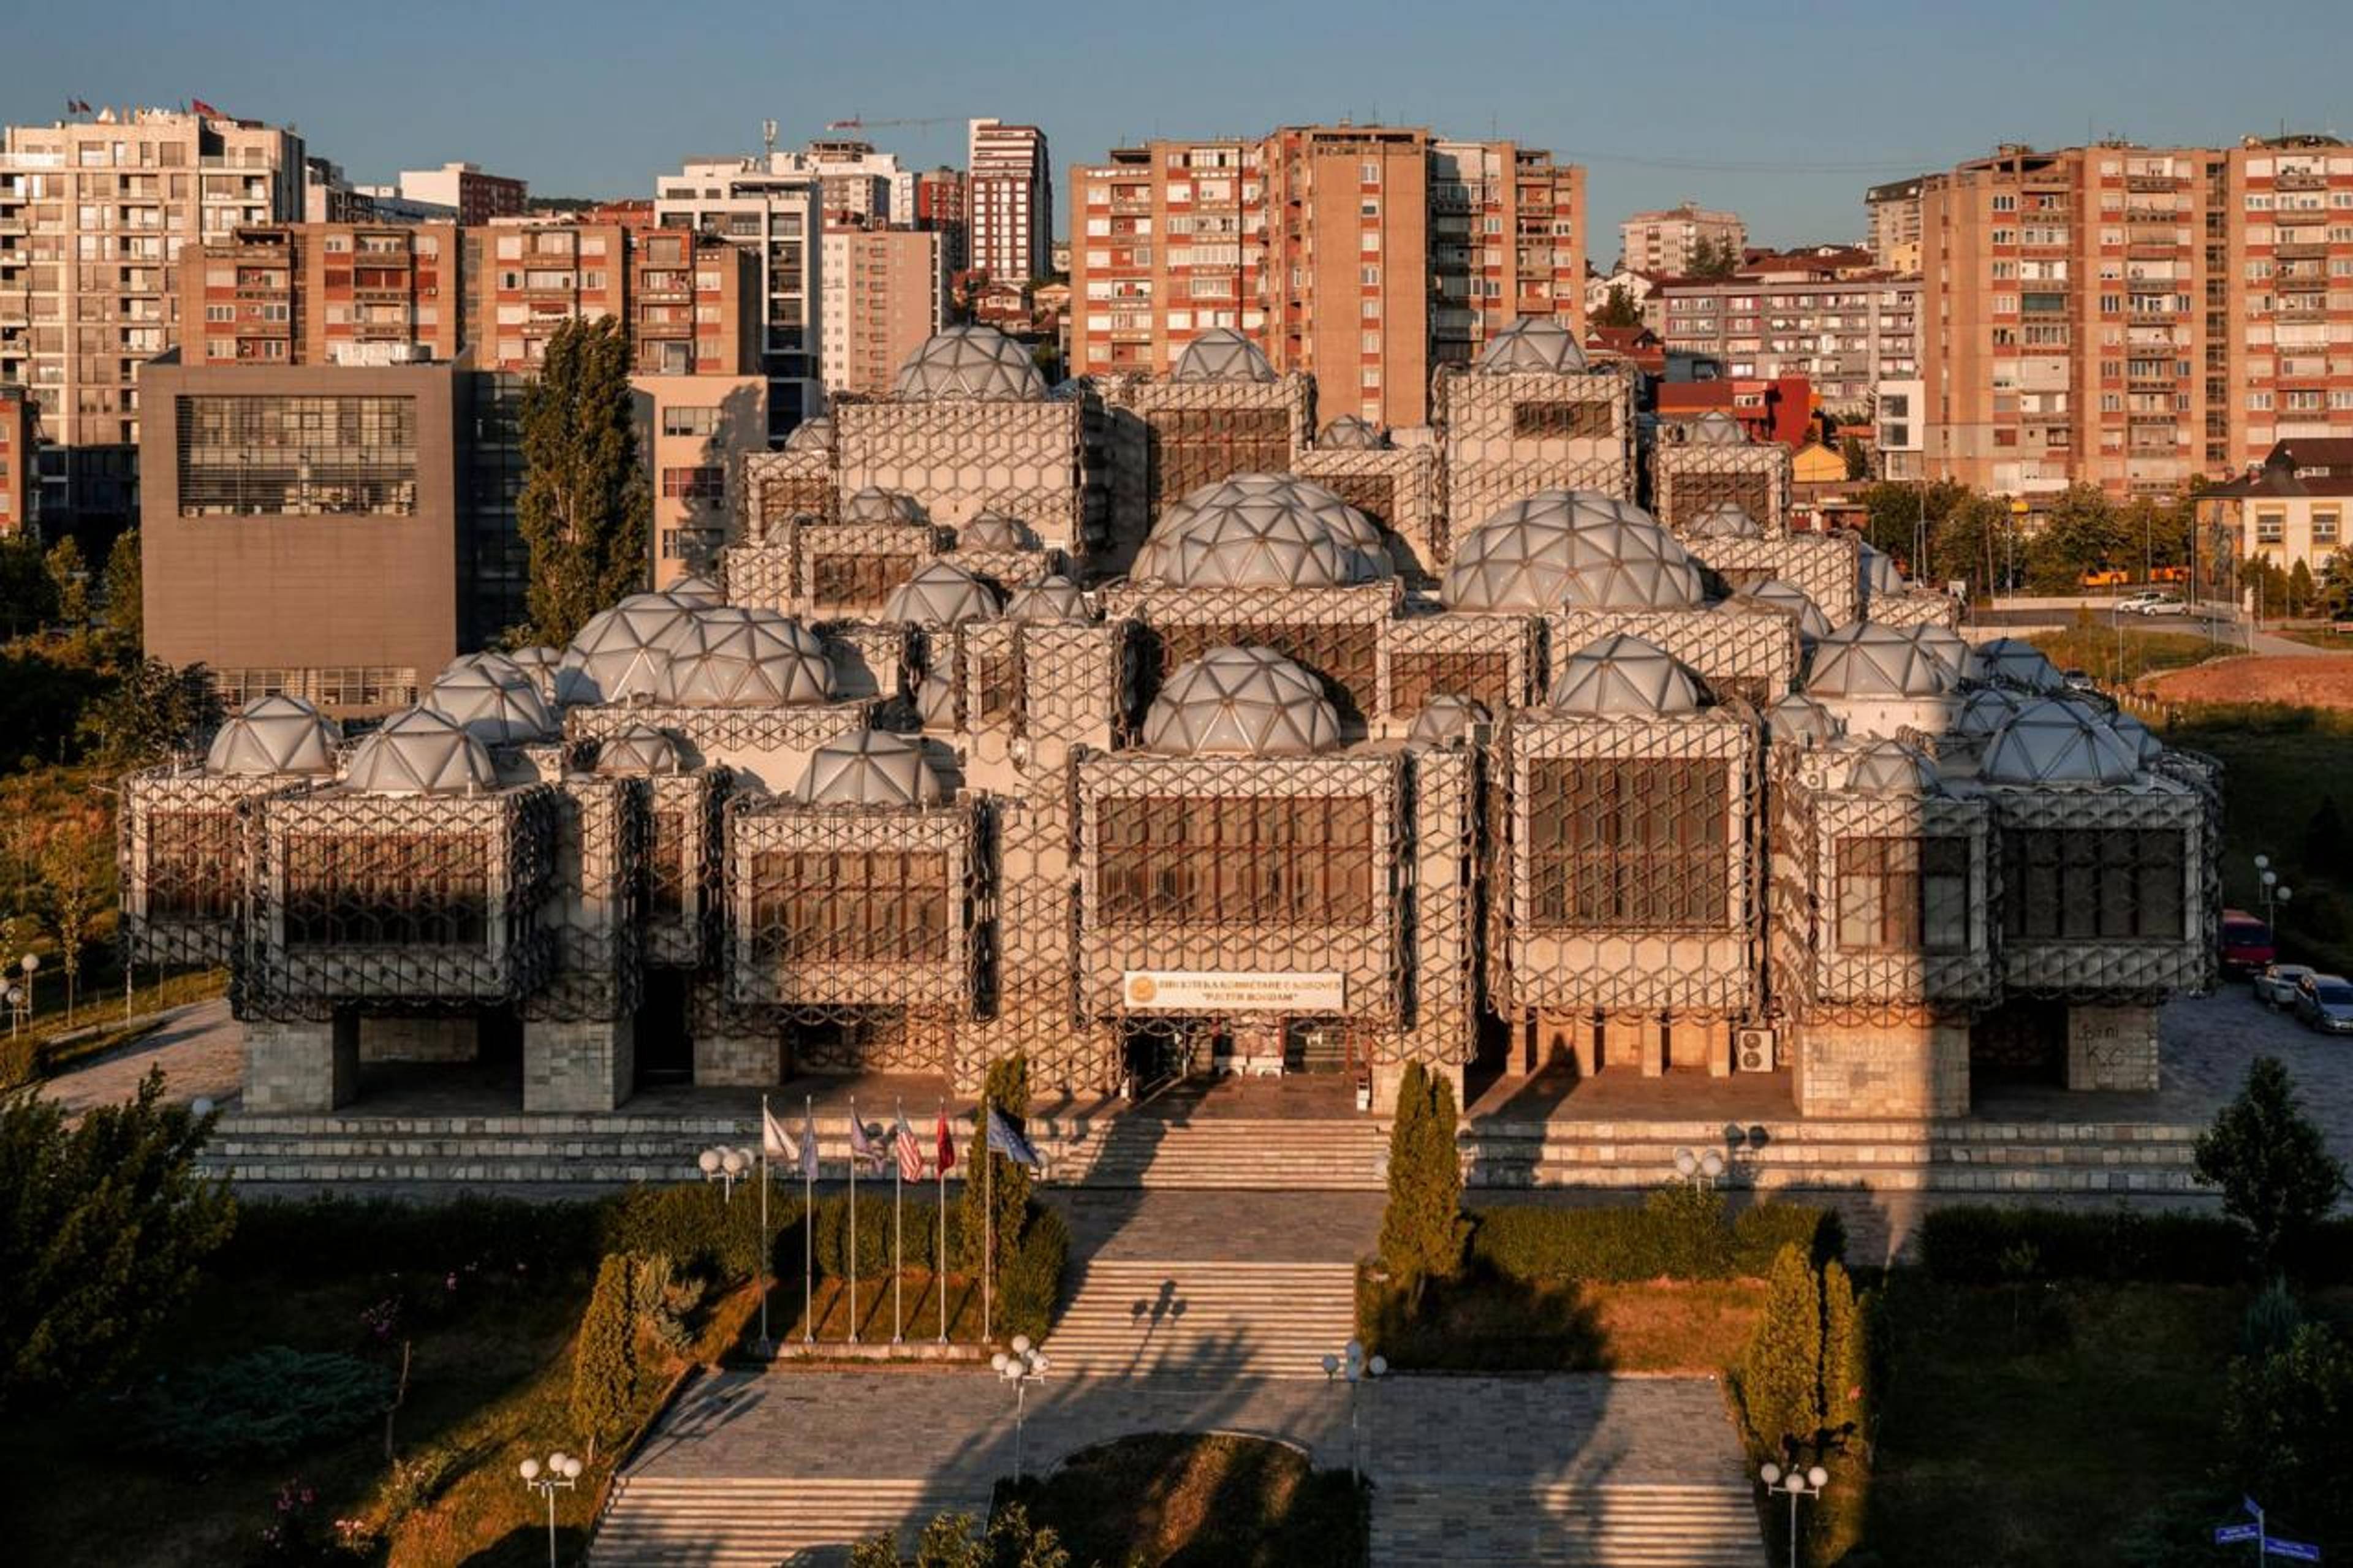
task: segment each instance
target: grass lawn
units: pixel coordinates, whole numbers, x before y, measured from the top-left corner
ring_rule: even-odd
[[[2353,621],[2327,626],[2276,628],[2270,634],[2332,652],[2353,652]]]
[[[1597,1371],[1716,1373],[1735,1363],[1748,1344],[1764,1296],[1763,1281],[1748,1279],[1623,1283],[1571,1280],[1525,1281],[1497,1275],[1469,1275],[1451,1285],[1431,1284],[1410,1321],[1396,1290],[1360,1270],[1357,1312],[1361,1337],[1401,1370],[1497,1371]]]
[[[940,1334],[941,1296],[934,1275],[910,1270],[903,1275],[901,1305],[904,1340],[931,1344]],[[888,1343],[893,1326],[893,1294],[891,1276],[860,1279],[856,1293],[856,1321],[859,1339],[865,1344]],[[948,1337],[956,1343],[978,1343],[981,1339],[983,1302],[977,1280],[951,1276],[947,1282]],[[816,1287],[817,1337],[821,1342],[847,1341],[852,1322],[850,1293],[846,1279],[820,1279]],[[801,1279],[779,1279],[770,1304],[772,1331],[780,1339],[798,1339],[804,1331]]]
[[[2125,629],[2121,635],[2122,663],[2119,667],[2119,634],[2114,627],[2103,625],[2034,635],[2028,639],[2061,668],[2081,668],[2111,684],[2124,684],[2150,673],[2195,664],[2234,649],[2198,634]]]
[[[1223,1435],[1154,1434],[1124,1438],[1076,1454],[1044,1481],[999,1486],[998,1500],[1024,1500],[1034,1522],[1053,1528],[1074,1564],[1184,1564],[1186,1568],[1282,1568],[1306,1563],[1351,1568],[1368,1560],[1368,1499],[1343,1471],[1314,1471],[1299,1450],[1271,1441]]]

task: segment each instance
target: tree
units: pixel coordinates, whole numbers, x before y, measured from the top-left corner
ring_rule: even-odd
[[[2353,838],[2348,838],[2347,824],[2333,793],[2326,795],[2306,824],[2301,866],[2321,868],[2342,866],[2353,859]]]
[[[69,1129],[57,1102],[26,1093],[0,1103],[0,1406],[37,1403],[104,1384],[118,1375],[197,1280],[202,1261],[225,1242],[234,1226],[235,1208],[225,1184],[198,1176],[193,1163],[217,1120],[164,1101],[161,1070],[150,1072],[129,1102],[94,1109]]]
[[[2118,511],[2096,486],[2079,482],[2060,494],[2049,506],[2043,526],[2027,547],[2027,583],[2040,593],[2071,593],[2080,588],[2084,574],[2140,563],[2140,540],[2135,537],[2128,551],[2125,542],[2125,530]]]
[[[1033,1522],[1024,1503],[1010,1500],[993,1511],[985,1526],[965,1512],[936,1515],[925,1525],[912,1557],[900,1552],[896,1531],[885,1531],[853,1545],[848,1568],[1068,1568],[1070,1558],[1053,1528]]]
[[[1820,1381],[1825,1424],[1833,1430],[1859,1436],[1865,1420],[1868,1378],[1867,1299],[1859,1298],[1842,1264],[1833,1259],[1825,1266],[1821,1277],[1823,1329]]]
[[[1456,1141],[1456,1107],[1451,1079],[1413,1061],[1403,1072],[1392,1131],[1386,1203],[1379,1240],[1380,1257],[1392,1278],[1417,1303],[1428,1280],[1452,1279],[1460,1270],[1470,1226],[1461,1213],[1461,1173]]]
[[[160,762],[197,742],[222,721],[222,706],[207,670],[201,663],[176,668],[150,657],[130,666],[109,690],[88,707],[79,722],[79,738],[93,749],[96,759],[110,768],[125,771]]]
[[[87,567],[79,546],[71,536],[66,536],[47,552],[44,566],[55,588],[58,617],[76,629],[86,624],[90,610]]]
[[[2316,613],[2334,617],[2353,611],[2353,545],[2338,547],[2324,563],[2318,584],[2315,606]]]
[[[2316,584],[2308,563],[2304,559],[2297,559],[2288,574],[2285,590],[2286,615],[2293,617],[2306,614],[2316,600]]]
[[[2248,1226],[2257,1263],[2267,1272],[2292,1268],[2314,1226],[2328,1214],[2346,1184],[2345,1166],[2327,1152],[2320,1129],[2303,1113],[2289,1074],[2278,1058],[2263,1056],[2252,1061],[2238,1096],[2220,1111],[2193,1146],[2193,1170],[2200,1180],[2221,1190],[2225,1213]]]
[[[571,1409],[576,1427],[586,1436],[592,1463],[599,1440],[617,1437],[625,1428],[631,1409],[638,1373],[631,1288],[632,1258],[613,1252],[604,1257],[575,1341]]]
[[[1729,238],[1718,240],[1704,237],[1694,245],[1687,263],[1690,276],[1699,279],[1722,279],[1734,276],[1742,259],[1740,248]]]
[[[40,629],[58,616],[58,589],[37,544],[22,536],[0,541],[0,634],[14,636]]]
[[[994,1262],[992,1286],[1002,1275],[1007,1260],[1020,1243],[1028,1217],[1031,1184],[1029,1169],[987,1148],[987,1110],[992,1106],[1018,1128],[1026,1120],[1029,1099],[1026,1055],[1017,1051],[992,1063],[987,1073],[969,1158],[990,1161],[986,1181],[976,1164],[968,1173],[959,1197],[962,1248],[968,1271],[977,1273]],[[993,1237],[993,1259],[984,1254]]]
[[[1787,1458],[1796,1447],[1815,1442],[1824,1423],[1821,1386],[1823,1339],[1822,1300],[1820,1285],[1809,1258],[1795,1244],[1788,1244],[1778,1251],[1768,1276],[1767,1295],[1757,1327],[1736,1374],[1737,1394],[1754,1447],[1760,1452]]]
[[[2353,1352],[2323,1324],[2307,1323],[2295,1330],[2284,1349],[2266,1356],[2234,1360],[2222,1425],[2224,1464],[2237,1488],[2263,1502],[2268,1511],[2299,1531],[2330,1535],[2353,1527],[2353,1498],[2344,1483],[2353,1473]]]
[[[629,382],[629,344],[621,323],[607,317],[566,322],[548,340],[540,376],[525,391],[521,412],[521,446],[525,472],[517,505],[518,527],[531,555],[527,603],[533,639],[548,647],[566,644],[589,617],[644,584],[648,570],[651,499],[640,456]]]
[[[1602,305],[1593,314],[1591,324],[1597,327],[1625,329],[1641,328],[1644,323],[1641,309],[1629,287],[1623,284],[1611,284]]]
[[[131,654],[138,653],[143,639],[142,559],[140,531],[135,529],[127,529],[117,537],[110,552],[103,574],[104,619],[107,628]]]
[[[1869,478],[1869,457],[1860,440],[1850,435],[1840,438],[1840,447],[1847,479],[1859,481]]]
[[[67,985],[69,1019],[75,1005],[82,956],[92,937],[98,920],[112,905],[112,840],[104,809],[93,804],[63,808],[40,839],[34,857],[33,913],[55,941]]]

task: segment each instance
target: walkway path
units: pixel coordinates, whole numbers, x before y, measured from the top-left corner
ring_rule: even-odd
[[[166,1094],[175,1101],[205,1097],[225,1105],[237,1097],[243,1067],[243,1030],[230,1016],[226,998],[214,998],[173,1010],[153,1032],[48,1080],[42,1092],[60,1104],[70,1117],[100,1105],[130,1100],[149,1070],[159,1066],[166,1073]]]

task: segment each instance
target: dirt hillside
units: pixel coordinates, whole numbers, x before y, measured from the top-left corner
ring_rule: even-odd
[[[2276,702],[2295,705],[2353,710],[2353,656],[2316,652],[2307,657],[2263,655],[2230,657],[2144,679],[2139,684],[2159,700],[2170,702]]]

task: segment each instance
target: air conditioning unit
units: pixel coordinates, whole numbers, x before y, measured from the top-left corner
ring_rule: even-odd
[[[1735,1063],[1736,1070],[1743,1072],[1769,1072],[1776,1068],[1776,1034],[1770,1027],[1745,1026],[1735,1031]]]

